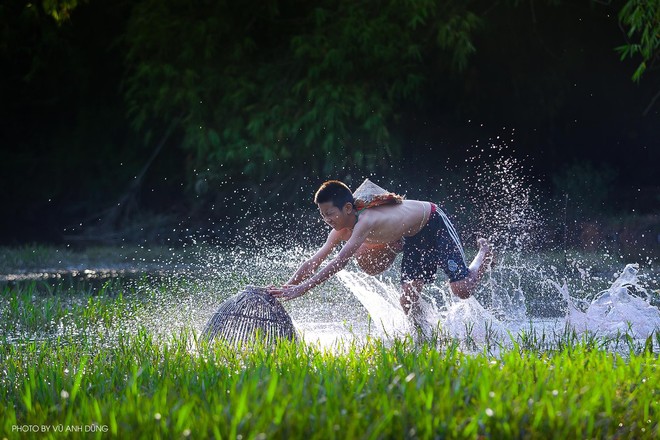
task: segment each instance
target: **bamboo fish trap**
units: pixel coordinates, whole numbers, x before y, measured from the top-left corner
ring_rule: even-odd
[[[247,286],[244,290],[224,301],[207,323],[202,333],[202,338],[209,341],[220,340],[234,346],[239,346],[253,342],[258,339],[263,340],[265,347],[274,343],[283,338],[295,341],[298,339],[296,330],[290,317],[280,302],[269,294],[265,288],[253,286]]]

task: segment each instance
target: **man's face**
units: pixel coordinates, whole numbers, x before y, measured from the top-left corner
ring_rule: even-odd
[[[330,200],[329,202],[319,203],[318,208],[323,220],[335,230],[340,230],[352,226],[350,219],[351,207],[349,203],[346,204],[343,209],[337,208]]]

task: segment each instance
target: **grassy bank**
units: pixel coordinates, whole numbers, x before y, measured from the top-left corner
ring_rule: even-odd
[[[333,351],[309,345],[284,342],[275,348],[256,346],[243,350],[202,344],[190,327],[162,337],[143,325],[130,326],[144,304],[126,302],[131,293],[113,285],[92,294],[81,292],[38,293],[34,284],[2,288],[0,308],[0,426],[3,438],[115,437],[120,438],[445,438],[657,438],[660,433],[660,363],[651,343],[639,343],[621,334],[621,346],[627,348],[616,354],[604,350],[606,344],[593,335],[579,335],[569,331],[556,337],[553,345],[531,333],[513,336],[509,347],[494,351],[486,349],[480,354],[464,354],[451,339],[437,344],[416,345],[409,339],[386,343],[379,340],[347,344]],[[660,344],[659,334],[651,335]]]

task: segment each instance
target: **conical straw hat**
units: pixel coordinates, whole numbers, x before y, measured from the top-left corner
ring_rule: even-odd
[[[386,190],[374,183],[367,178],[353,193],[353,195],[356,200],[360,200],[366,203],[368,203],[373,199],[375,195],[384,195],[389,193]]]
[[[389,192],[371,181],[368,178],[352,193],[355,200],[355,206],[359,209],[371,207],[385,204],[396,203],[400,203],[403,201],[403,197],[394,193]]]

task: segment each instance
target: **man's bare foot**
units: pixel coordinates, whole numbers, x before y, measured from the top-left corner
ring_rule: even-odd
[[[492,247],[490,244],[485,238],[479,238],[477,241],[479,249],[476,255],[468,267],[468,274],[464,279],[452,282],[450,282],[450,289],[454,295],[461,299],[466,299],[470,297],[487,268],[491,268],[493,257]]]
[[[478,238],[477,242],[479,246],[479,254],[483,254],[482,264],[484,267],[493,268],[495,265],[495,260],[493,251],[492,246],[485,238]]]

